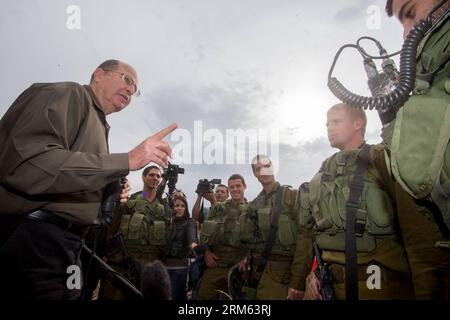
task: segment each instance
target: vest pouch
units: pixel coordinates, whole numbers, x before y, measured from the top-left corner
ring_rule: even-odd
[[[144,221],[144,214],[136,213],[131,215],[123,215],[120,227],[125,240],[141,240],[145,242],[146,237],[148,230],[146,223]]]
[[[244,213],[246,214],[242,214],[239,218],[239,237],[242,242],[247,243],[253,243],[255,240],[255,230],[253,222],[253,219],[250,217],[251,213]]]
[[[366,228],[371,234],[380,235],[393,234],[395,233],[394,226],[394,209],[388,194],[374,184],[369,182],[365,182],[366,187],[364,191],[363,198],[365,198],[367,213],[368,211],[368,218]]]
[[[232,233],[232,232],[234,229],[237,222],[237,218],[234,218],[232,217],[230,212],[229,211],[229,216],[227,216],[223,219],[223,223],[224,233],[227,234]]]
[[[331,234],[323,232],[316,235],[315,239],[319,247],[324,250],[345,252],[345,232],[342,231],[335,234]],[[356,237],[357,247],[357,252],[371,252],[376,249],[376,244],[375,237],[367,233],[363,233],[362,237]]]
[[[201,242],[209,245],[210,246],[214,246],[218,244],[219,243],[220,233],[220,229],[223,224],[223,223],[217,221],[211,220],[206,220],[208,221],[204,221],[201,232],[200,237]]]
[[[268,208],[264,208],[258,209],[258,216],[257,214],[258,224],[259,230],[264,241],[266,241],[267,238],[270,230],[270,218],[271,208],[267,207]]]
[[[290,247],[294,244],[296,240],[296,236],[295,227],[287,215],[282,214],[279,218],[278,225],[278,237],[281,245],[286,247]]]
[[[153,245],[163,245],[166,243],[165,232],[165,221],[158,220],[154,220],[150,225],[149,230],[149,235],[148,242]]]
[[[348,178],[340,177],[337,177],[334,183],[335,190],[334,188],[333,193],[329,200],[329,213],[331,217],[332,223],[340,229],[345,229],[347,214],[347,209],[346,207],[350,192],[350,188],[348,186]]]
[[[235,220],[235,224],[233,230],[232,228],[231,236],[229,239],[225,239],[226,243],[227,241],[230,246],[232,246],[236,247],[240,246],[240,232],[241,228],[240,227],[239,220]]]
[[[395,125],[390,148],[390,166],[396,181],[412,196],[419,199],[427,197],[430,193],[443,167],[449,164],[444,164],[444,155],[449,143],[450,131],[450,109],[448,105],[448,95],[438,91],[439,87],[438,83],[441,79],[436,78],[433,88],[423,95],[413,95],[399,111],[395,120]]]
[[[316,228],[321,231],[329,229],[333,226],[329,214],[330,210],[329,203],[332,194],[333,184],[329,182],[325,183],[322,181],[326,180],[326,176],[324,172],[320,172],[314,176],[310,183],[309,203],[311,207],[312,215],[316,224]]]

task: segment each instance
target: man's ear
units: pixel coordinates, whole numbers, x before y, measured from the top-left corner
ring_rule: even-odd
[[[354,122],[353,124],[356,130],[362,130],[364,126],[364,120],[360,118],[357,118]]]
[[[102,79],[105,74],[105,71],[103,69],[99,68],[97,68],[94,72],[94,74],[93,81],[96,82]]]

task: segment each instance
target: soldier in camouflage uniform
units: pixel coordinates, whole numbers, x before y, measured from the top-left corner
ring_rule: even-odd
[[[221,202],[217,202],[210,210],[204,222],[200,235],[201,244],[208,246],[204,257],[207,267],[202,277],[199,292],[199,299],[206,300],[217,299],[220,295],[228,292],[227,283],[227,277],[230,267],[242,260],[246,253],[246,247],[241,243],[239,233],[240,231],[239,218],[242,213],[246,211],[247,206],[247,202],[244,196],[246,186],[244,178],[238,174],[233,174],[228,180],[228,185],[231,195],[231,199]]]
[[[346,298],[346,266],[349,253],[347,237],[354,237],[356,241],[356,251],[355,297],[361,299],[410,299],[414,297],[407,258],[396,223],[397,219],[393,201],[385,190],[386,186],[383,182],[389,177],[387,172],[378,170],[375,165],[383,155],[383,145],[367,145],[364,140],[366,117],[363,110],[350,107],[344,104],[339,104],[332,107],[327,114],[327,128],[330,145],[341,150],[324,161],[320,170],[309,183],[301,184],[298,203],[302,246],[310,250],[299,251],[294,260],[303,267],[293,270],[302,280],[299,290],[304,290],[306,285],[305,280],[312,264],[312,241],[313,237],[322,252],[322,260],[329,265],[334,284],[335,298],[340,300]],[[357,208],[353,236],[347,231],[349,212],[348,206],[350,194],[355,194],[354,186],[361,185],[361,190],[352,204]],[[305,296],[306,299],[321,299],[317,277],[312,272]],[[372,268],[379,268],[374,278],[369,279]],[[361,172],[361,179],[355,178],[357,172]],[[365,161],[365,167],[360,165]]]
[[[122,235],[127,251],[139,273],[143,268],[145,264],[161,258],[166,245],[166,227],[170,217],[162,202],[157,196],[158,187],[162,181],[161,170],[155,166],[149,166],[143,171],[142,178],[144,184],[143,191],[133,194],[127,202],[121,206],[119,212],[115,214],[114,219],[108,231],[108,250],[107,255],[108,263],[114,268],[119,271],[130,271],[130,261],[125,261],[125,253],[118,243]],[[117,290],[112,289],[109,280],[105,285],[105,298],[118,299],[124,298],[122,293]]]
[[[380,158],[378,167],[385,167],[386,162],[393,177],[390,181],[391,194],[396,200],[400,225],[413,279],[415,295],[417,299],[450,299],[450,150],[449,146],[450,136],[450,59],[450,11],[450,1],[424,0],[388,0],[386,7],[387,15],[397,17],[403,26],[405,38],[409,35],[414,25],[421,19],[425,19],[435,5],[442,4],[432,15],[433,25],[419,45],[417,54],[415,87],[407,102],[401,107],[395,119],[383,128],[383,137],[387,158]]]
[[[252,162],[253,173],[264,188],[257,197],[249,203],[248,209],[241,217],[241,240],[248,245],[252,253],[243,263],[246,269],[250,269],[252,276],[249,282],[246,299],[257,299],[266,300],[270,299],[281,300],[292,298],[288,288],[298,288],[300,278],[292,274],[291,269],[295,267],[292,263],[294,254],[297,248],[296,243],[298,238],[297,217],[295,206],[297,191],[288,186],[282,186],[275,179],[272,162],[267,156],[257,155]],[[261,264],[262,272],[258,272],[262,254],[268,240],[271,227],[271,220],[276,204],[276,194],[280,194],[281,204],[273,245],[268,255],[265,265]]]

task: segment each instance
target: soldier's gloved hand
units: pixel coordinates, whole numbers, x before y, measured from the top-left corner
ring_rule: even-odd
[[[216,260],[219,259],[215,254],[208,249],[208,250],[205,251],[204,258],[205,262],[207,266],[207,267],[212,268],[217,267],[217,265]]]
[[[320,293],[320,289],[319,282],[314,272],[312,272],[307,276],[306,281],[306,290],[303,301],[304,300],[322,300],[322,297]]]

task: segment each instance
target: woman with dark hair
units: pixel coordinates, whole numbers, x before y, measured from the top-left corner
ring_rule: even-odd
[[[174,215],[170,222],[166,232],[167,246],[162,260],[166,267],[169,273],[171,284],[172,300],[186,300],[186,289],[189,267],[189,258],[192,252],[192,249],[196,247],[198,242],[197,238],[196,225],[195,221],[190,217],[187,200],[183,197],[174,197],[173,208]]]

